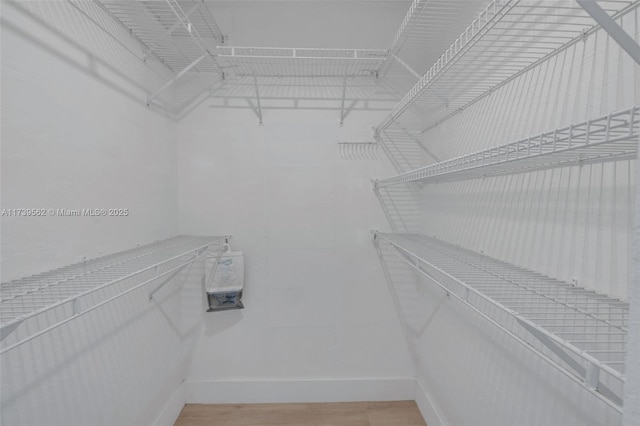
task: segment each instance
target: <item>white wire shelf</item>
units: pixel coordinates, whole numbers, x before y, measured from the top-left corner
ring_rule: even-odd
[[[465,304],[577,382],[583,385],[614,408],[621,411],[627,334],[628,303],[553,279],[429,237],[415,234],[388,234],[374,232],[374,242],[389,255],[395,256],[452,296]]]
[[[218,54],[221,61],[237,76],[274,77],[339,77],[376,76],[388,53],[386,50],[364,49],[328,49],[306,48],[256,47],[240,47],[218,46]]]
[[[374,181],[376,187],[381,187],[409,182],[433,183],[526,172],[575,165],[631,159],[636,159],[638,152],[638,137],[640,133],[640,104],[632,108],[516,141],[427,166],[391,177]]]
[[[42,316],[43,320],[30,323],[27,335],[18,336],[10,342],[2,347],[0,354],[10,350],[68,321],[136,288],[168,277],[158,288],[163,285],[178,272],[199,258],[205,250],[225,242],[230,236],[212,237],[179,236],[115,254],[83,262],[29,277],[0,284],[0,335],[3,340],[11,334],[24,322]],[[62,319],[52,325],[44,326],[51,316]],[[119,295],[113,296],[113,289],[120,291]],[[154,292],[149,295],[150,301]]]
[[[588,14],[574,1],[565,1],[555,3],[543,0],[493,0],[472,23],[434,63],[377,128],[380,132],[400,119],[407,110],[415,108],[421,116],[428,116],[429,120],[421,123],[422,128],[428,128],[443,118],[457,111],[500,86],[516,76],[592,33],[599,28]],[[640,1],[602,1],[598,3],[610,16],[617,18],[640,6]]]
[[[221,72],[214,55],[216,45],[224,42],[224,38],[215,20],[211,14],[205,2],[196,0],[139,0],[135,1],[125,0],[95,0],[101,5],[116,19],[122,23],[136,37],[158,58],[175,73],[188,69],[197,72]],[[204,60],[198,60],[204,55]]]
[[[488,4],[490,0],[414,0],[411,5],[396,34],[389,50],[390,55],[381,67],[380,76],[386,76],[398,56],[414,71],[423,75],[449,45],[465,28],[468,22],[472,21],[482,9]]]

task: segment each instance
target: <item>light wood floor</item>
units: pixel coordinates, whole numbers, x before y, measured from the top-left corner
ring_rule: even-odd
[[[396,401],[392,402],[358,402],[336,403],[298,403],[276,404],[187,404],[183,409],[174,426],[302,426],[310,425],[317,426],[422,426],[426,425],[414,401]]]

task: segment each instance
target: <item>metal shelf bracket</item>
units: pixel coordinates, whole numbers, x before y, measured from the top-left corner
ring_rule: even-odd
[[[579,5],[616,41],[633,59],[636,63],[640,65],[640,47],[630,35],[626,32],[599,6],[595,0],[576,0]]]
[[[260,95],[258,82],[257,78],[258,77],[254,74],[253,78],[257,103],[257,109],[253,109],[256,114],[259,120],[259,126],[263,126],[263,116],[262,112]]]

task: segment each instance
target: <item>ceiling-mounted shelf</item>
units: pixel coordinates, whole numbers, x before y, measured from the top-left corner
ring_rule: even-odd
[[[172,238],[111,255],[87,261],[29,277],[4,283],[0,287],[0,334],[3,344],[0,353],[3,353],[104,304],[132,290],[151,283],[171,279],[174,275],[200,257],[203,252],[213,246],[222,245],[230,236],[210,237],[196,237],[183,236]],[[14,333],[17,328],[26,321],[30,324],[23,331]],[[51,319],[58,319],[53,324],[49,323]]]
[[[363,77],[376,76],[381,65],[387,56],[387,50],[363,49],[326,49],[304,48],[254,47],[240,47],[218,46],[218,53],[220,60],[229,71],[238,76],[275,77]]]
[[[122,24],[149,49],[149,53],[153,53],[156,57],[176,74],[191,66],[190,70],[198,72],[220,72],[214,53],[216,45],[224,42],[224,37],[210,12],[206,3],[200,0],[97,0],[100,5]],[[204,54],[205,58],[199,60]]]
[[[374,232],[374,239],[379,249],[386,250],[383,254],[395,256],[426,277],[426,281],[435,284],[509,335],[595,394],[614,408],[621,412],[624,378],[629,304],[595,292],[556,280],[426,236],[411,234],[388,234]]]
[[[421,117],[428,116],[428,121],[420,121],[419,126],[423,129],[428,128],[447,116],[456,112],[530,68],[587,36],[599,28],[592,19],[576,2],[566,2],[559,5],[540,0],[495,0],[490,3],[472,23],[436,61],[377,128],[379,132],[402,119],[407,110],[414,109]],[[614,18],[621,16],[638,7],[640,2],[630,1],[602,1],[598,3],[608,15]]]
[[[638,137],[640,133],[640,104],[632,108],[516,141],[427,166],[391,177],[375,181],[376,188],[408,182],[433,183],[517,173],[583,164],[623,160],[636,158],[638,153]]]

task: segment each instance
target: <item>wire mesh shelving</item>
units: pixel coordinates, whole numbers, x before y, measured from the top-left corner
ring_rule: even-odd
[[[381,65],[387,56],[387,50],[365,49],[330,49],[308,48],[254,47],[240,47],[218,46],[218,52],[220,59],[236,75],[241,76],[274,77],[363,77],[376,76]]]
[[[380,72],[381,77],[387,75],[395,62],[406,68],[410,73],[423,75],[449,45],[450,41],[456,38],[465,28],[468,22],[472,21],[483,8],[488,4],[489,0],[414,0],[406,14],[395,36],[389,49],[390,54],[381,67]]]
[[[377,128],[379,133],[401,119],[407,110],[417,108],[422,116],[428,116],[429,120],[422,123],[423,129],[431,127],[445,117],[464,108],[469,104],[494,90],[522,73],[584,38],[599,28],[588,14],[575,2],[556,3],[542,0],[493,0],[472,23],[434,63]],[[639,1],[603,1],[598,3],[612,18],[617,18],[639,7]]]
[[[168,0],[164,1],[150,0],[133,1],[113,0],[96,0],[103,7],[116,19],[124,25],[135,36],[156,56],[175,73],[186,69],[204,54],[209,59],[200,61],[191,70],[198,72],[219,72],[219,68],[215,60],[214,53],[216,45],[225,40],[215,20],[204,3],[200,1],[190,0]]]
[[[595,394],[615,409],[621,411],[624,380],[627,333],[628,303],[515,266],[433,238],[415,234],[389,234],[374,232],[374,241],[383,256],[395,256],[433,283],[489,321]]]
[[[151,301],[155,292],[183,269],[201,257],[206,250],[223,244],[230,236],[214,237],[200,237],[180,236],[110,255],[72,265],[51,271],[0,284],[0,330],[3,343],[0,353],[8,351],[38,336],[133,290],[151,283],[161,283],[148,295]],[[17,328],[28,321],[26,333],[7,339]]]
[[[640,104],[632,108],[523,139],[420,168],[391,177],[375,181],[375,186],[380,187],[408,182],[432,183],[517,173],[575,165],[631,159],[637,158],[638,149],[638,137],[640,133]]]

